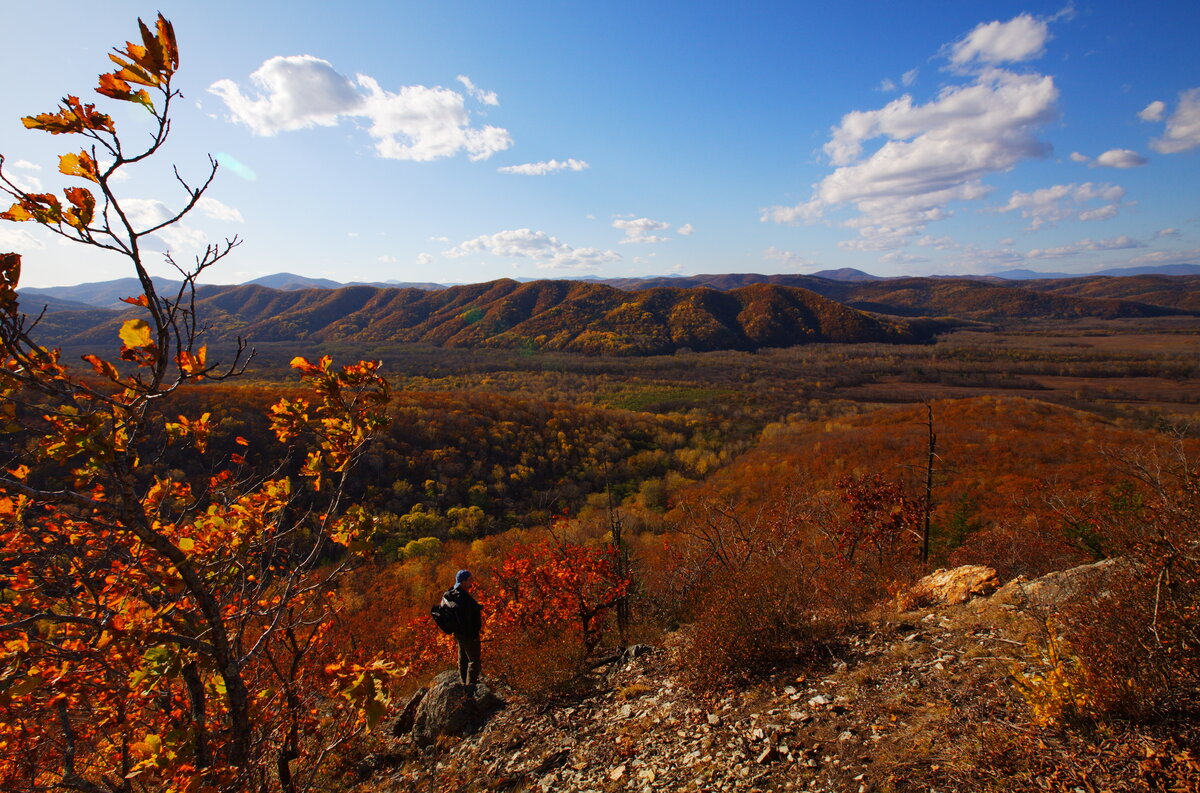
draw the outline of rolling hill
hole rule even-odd
[[[925,341],[949,325],[930,321],[880,317],[842,305],[805,289],[759,284],[723,291],[706,288],[657,288],[628,292],[603,284],[568,281],[539,281],[523,283],[507,279],[434,291],[366,287],[280,291],[258,286],[206,287],[200,290],[197,307],[217,338],[247,337],[259,341],[423,343],[449,347],[524,348],[618,355],[663,354],[686,348],[698,351],[729,349],[749,350],[822,341],[904,343]],[[69,332],[83,321],[77,314],[88,314],[86,329],[56,336],[55,343],[105,343],[112,339],[120,315],[114,312],[99,316],[93,312],[60,312],[57,327]]]
[[[1062,296],[1129,300],[1191,312],[1200,312],[1200,275],[1167,276],[1163,275],[1140,275],[1120,277],[1098,276],[1065,280],[1045,280],[1024,282],[1023,286],[1029,289]]]

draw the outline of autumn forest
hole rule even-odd
[[[890,722],[922,711],[931,747],[872,754],[879,790],[1095,789],[1078,758],[1102,757],[1109,790],[1196,790],[1200,772],[1200,283],[1194,275],[1048,280],[1013,286],[985,280],[916,278],[853,283],[808,276],[738,277],[620,283],[504,280],[445,289],[208,287],[200,282],[238,252],[237,238],[211,246],[169,282],[150,277],[144,236],[121,209],[120,169],[162,156],[179,58],[172,25],[161,16],[110,57],[117,68],[99,76],[99,97],[145,108],[156,131],[139,150],[92,101],[69,95],[56,111],[23,118],[24,126],[63,138],[63,194],[25,192],[0,164],[0,187],[12,201],[2,220],[38,224],[70,242],[126,258],[133,286],[106,310],[19,293],[21,269],[36,267],[36,251],[0,255],[0,789],[18,791],[532,790],[546,772],[449,777],[433,766],[454,741],[406,756],[391,728],[407,701],[453,663],[454,643],[428,616],[459,568],[472,570],[484,612],[484,677],[515,710],[554,715],[604,694],[606,666],[626,648],[645,645],[697,714],[776,679],[819,680],[892,625],[922,624],[913,585],[937,569],[985,566],[1004,584],[1107,563],[1118,572],[1030,615],[1038,626],[978,662],[978,692],[956,678],[957,695],[985,705],[967,730],[968,705],[938,711],[913,688]],[[865,790],[851,773],[793,758],[777,744],[762,788]],[[199,183],[183,182],[180,220],[218,174],[215,160]],[[610,764],[633,762],[638,751],[614,739]],[[623,703],[651,693],[628,685],[612,696]],[[387,777],[389,767],[419,775],[420,786]],[[883,686],[863,671],[861,692]]]

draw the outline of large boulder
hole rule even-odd
[[[478,684],[473,695],[460,683],[457,671],[447,671],[437,676],[426,689],[419,690],[408,702],[393,728],[393,734],[400,735],[410,732],[415,743],[422,747],[434,744],[440,736],[464,736],[481,728],[494,713],[504,707],[505,703],[484,683]]]
[[[1134,569],[1131,563],[1121,558],[1111,558],[1097,562],[1050,573],[1034,580],[1019,577],[1005,584],[992,598],[996,602],[1018,607],[1052,612],[1067,603],[1082,598],[1101,600],[1107,596],[1109,588],[1122,575],[1130,574]]]
[[[964,603],[973,598],[989,595],[1000,586],[996,571],[989,567],[978,565],[965,565],[951,569],[940,569],[924,577],[898,597],[898,606],[903,611],[938,605],[954,605]]]

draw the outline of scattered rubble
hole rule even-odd
[[[817,791],[842,792],[1015,789],[980,753],[1003,753],[1006,746],[1028,746],[1031,739],[1027,707],[1008,681],[1013,670],[1029,662],[1022,652],[1024,642],[1038,630],[1039,618],[1012,601],[1016,585],[1029,590],[1030,582],[1008,584],[990,597],[982,594],[993,586],[983,568],[940,577],[945,584],[929,587],[934,606],[901,614],[885,609],[839,647],[834,657],[779,670],[751,687],[702,698],[670,677],[669,648],[638,647],[620,654],[592,690],[567,703],[537,706],[512,695],[509,706],[459,732],[443,728],[439,734],[465,737],[430,739],[433,704],[453,696],[453,672],[438,677],[429,690],[405,704],[396,722],[397,738],[384,768],[377,759],[373,777],[354,793],[400,793],[404,791],[518,791],[568,793],[687,791]],[[1137,786],[1112,785],[1110,777],[1087,789],[1135,790]],[[1047,735],[1047,747],[1063,739]],[[459,722],[447,715],[445,727]]]

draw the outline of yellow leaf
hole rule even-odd
[[[186,537],[179,540],[178,545],[179,549],[185,553],[190,552],[195,548],[195,541],[191,538]]]
[[[124,322],[119,332],[119,336],[126,347],[134,348],[151,346],[153,342],[151,338],[152,331],[148,323],[141,319],[132,319]]]
[[[66,154],[61,156],[59,169],[62,174],[70,176],[77,176],[98,183],[98,169],[96,163],[85,150],[77,154]]]

